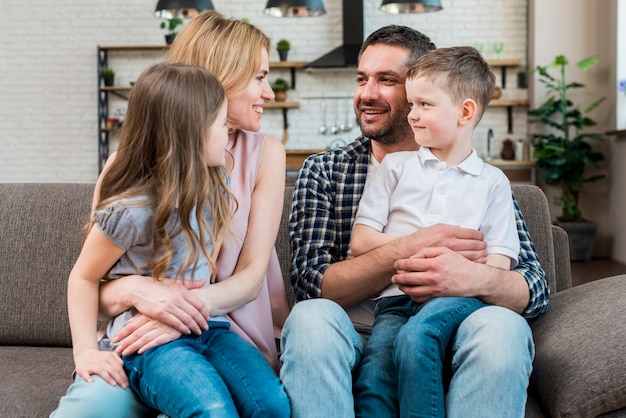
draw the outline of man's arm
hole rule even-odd
[[[412,258],[399,259],[395,264],[398,272],[393,278],[393,282],[415,300],[419,302],[438,296],[458,296],[479,297],[485,302],[509,308],[527,318],[531,318],[547,311],[549,300],[549,289],[546,275],[539,262],[537,253],[516,200],[514,199],[516,221],[520,243],[520,252],[517,266],[512,270],[504,270],[471,262],[443,248],[429,248]]]
[[[394,267],[395,260],[410,257],[421,249],[432,246],[445,246],[472,260],[484,262],[486,258],[485,244],[482,240],[482,233],[474,230],[445,225],[437,225],[397,239],[355,258],[348,259],[351,230],[362,188],[352,189],[360,174],[335,176],[326,165],[326,160],[315,155],[305,161],[294,189],[294,199],[290,221],[290,232],[293,249],[293,260],[291,274],[292,283],[298,300],[320,297],[324,297],[335,301],[347,309],[378,293],[391,283],[390,278],[396,271]],[[337,177],[341,178],[344,183],[339,183]]]

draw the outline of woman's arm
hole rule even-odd
[[[233,275],[229,278],[201,289],[192,291],[197,295],[210,307],[211,314],[216,316],[226,314],[257,298],[262,285],[278,232],[283,206],[285,178],[285,154],[284,147],[276,138],[266,135],[255,187],[252,196],[248,227],[241,252]]]

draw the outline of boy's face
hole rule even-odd
[[[454,102],[449,94],[439,86],[437,82],[422,76],[406,81],[406,89],[407,99],[411,109],[407,118],[414,135],[415,141],[421,146],[437,149],[446,148],[454,144],[458,134],[458,121],[461,115],[460,105]]]

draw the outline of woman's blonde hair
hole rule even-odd
[[[253,79],[261,65],[261,52],[264,48],[269,54],[270,40],[260,29],[244,21],[225,17],[217,11],[207,11],[192,19],[176,37],[166,57],[166,61],[201,66],[213,73],[221,82],[229,98],[237,97],[243,94],[248,86],[248,81]]]
[[[208,167],[205,158],[205,140],[226,98],[224,90],[217,78],[201,67],[178,64],[159,63],[146,69],[137,80],[131,92],[117,156],[103,177],[100,198],[96,211],[113,204],[121,198],[135,196],[148,196],[147,204],[151,210],[152,254],[150,262],[155,280],[161,280],[172,259],[173,248],[172,236],[182,233],[189,248],[178,271],[178,278],[191,266],[196,266],[201,252],[209,261],[214,276],[216,269],[206,245],[207,239],[213,242],[228,225],[232,213],[231,203],[234,199],[226,184],[227,173],[224,167]],[[174,213],[177,209],[180,225],[174,233],[166,228]],[[204,206],[211,214],[212,229],[202,215]],[[192,215],[197,221],[198,229],[197,233],[191,226]]]

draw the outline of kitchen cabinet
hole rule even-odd
[[[131,53],[144,52],[164,55],[170,45],[129,45],[103,46],[97,45],[97,78],[98,92],[97,97],[98,131],[98,167],[101,172],[109,155],[109,142],[110,136],[118,132],[120,127],[107,126],[106,119],[110,116],[109,103],[109,98],[111,94],[121,98],[127,100],[132,87],[118,85],[105,87],[102,75],[104,69],[109,66],[115,69],[115,64],[108,61],[113,60],[109,55],[110,51],[127,54],[129,59],[138,58],[136,53],[135,58]],[[305,68],[306,62],[283,61],[285,62],[270,62],[270,69],[285,69],[290,70],[292,88],[295,89],[296,83],[296,69]],[[276,109],[282,110],[285,130],[288,126],[287,113],[289,109],[299,108],[299,102],[270,102],[264,107],[269,110]]]

